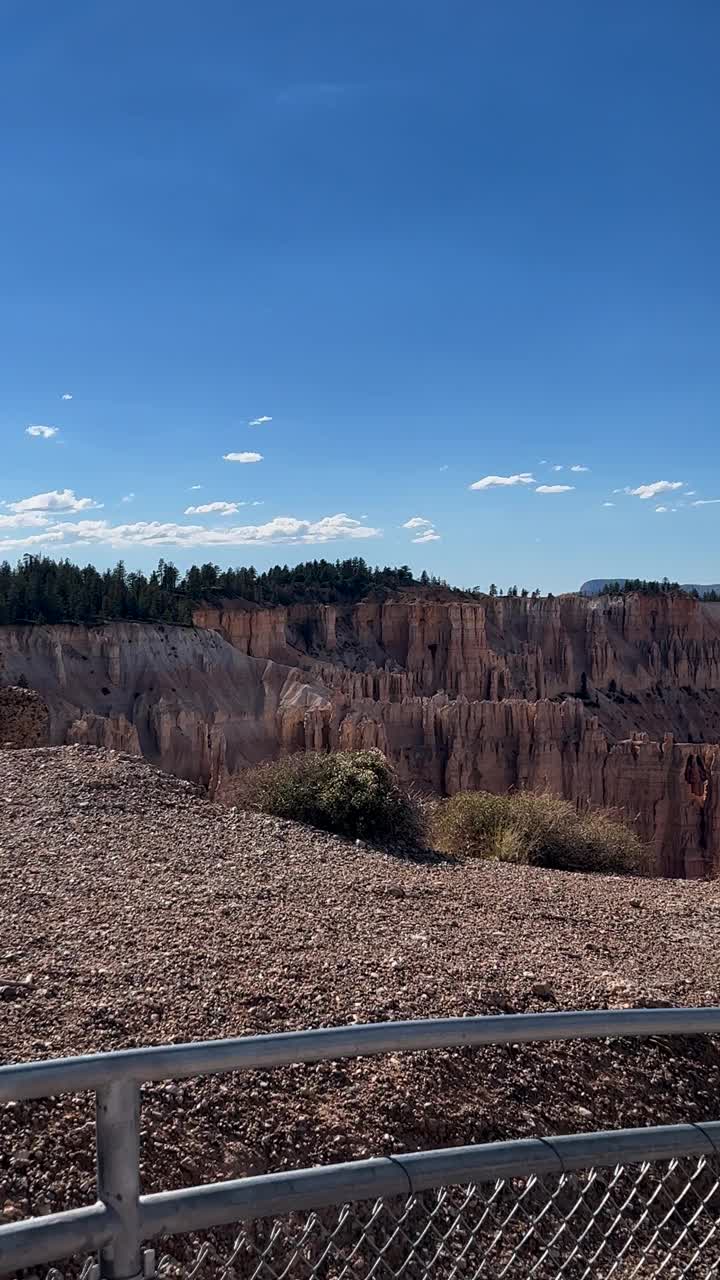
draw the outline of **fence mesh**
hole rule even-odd
[[[631,1277],[716,1277],[720,1275],[720,1183],[717,1160],[689,1157],[672,1161],[498,1181],[494,1184],[455,1186],[393,1200],[378,1200],[246,1224],[235,1234],[220,1232],[173,1238],[164,1243],[159,1265],[160,1276],[193,1280],[406,1280],[468,1280],[479,1276],[520,1280],[566,1277],[570,1280],[627,1280]]]

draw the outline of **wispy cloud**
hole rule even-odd
[[[565,493],[574,490],[574,486],[570,485],[562,484],[544,485],[546,484],[538,486],[535,490],[536,493],[549,495]]]
[[[242,452],[231,452],[223,455],[223,460],[235,463],[247,464],[258,463],[263,460],[263,455],[257,452],[247,451]]]
[[[189,487],[191,492],[192,491],[196,491],[202,489],[203,486],[200,484],[194,484]]]
[[[430,529],[422,533],[412,539],[413,543],[419,544],[428,543],[441,539],[441,535],[437,533],[434,529]]]
[[[245,505],[244,503],[221,501],[215,501],[194,506],[186,507],[184,514],[189,515],[220,514],[224,516],[232,515],[237,513],[240,506]]]
[[[556,464],[552,466],[552,470],[556,472],[559,472],[563,470],[563,464]]]
[[[664,505],[660,505],[655,508],[655,513],[667,513],[669,509]]]
[[[708,505],[714,505],[720,503],[720,498],[718,499],[697,499],[690,504],[690,505],[694,507],[698,507]]]
[[[247,424],[251,427],[259,426],[263,425],[272,421],[272,416],[262,415],[250,421]]]
[[[571,472],[578,473],[582,473],[591,471],[589,467],[581,464],[575,464],[570,467]]]
[[[471,490],[482,491],[495,487],[507,487],[536,484],[536,480],[531,473],[525,472],[507,476],[488,475],[468,486]]]
[[[9,510],[17,514],[28,512],[76,513],[84,510],[101,508],[102,504],[89,497],[77,498],[73,490],[67,488],[34,495],[27,498],[5,504]]]
[[[602,505],[606,508],[611,508],[615,507],[616,503],[609,501],[605,501]]]
[[[439,472],[444,472],[448,470],[449,468],[449,464],[444,464],[439,467]]]
[[[29,436],[37,438],[50,439],[59,434],[59,427],[37,424],[26,426],[26,432]]]
[[[423,517],[416,516],[411,518],[402,525],[402,528],[411,530],[426,527],[431,527],[433,522]]]
[[[660,480],[655,482],[641,485],[635,488],[628,487],[623,491],[631,496],[635,496],[643,500],[650,500],[662,493],[678,490],[682,488],[685,482]]]
[[[131,491],[123,496],[121,499],[122,502],[128,504],[133,502],[135,498],[135,493]]]
[[[73,399],[73,395],[70,393],[66,393],[61,394],[61,399],[64,401],[69,401]]]

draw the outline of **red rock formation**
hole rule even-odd
[[[378,747],[392,760],[402,777],[444,793],[481,789],[501,793],[515,787],[554,791],[582,807],[597,805],[617,810],[636,823],[643,838],[655,847],[657,874],[694,878],[715,873],[720,861],[720,746],[675,743],[670,735],[659,743],[640,733],[631,740],[611,744],[596,717],[588,716],[581,701],[570,699],[560,702],[509,699],[501,702],[450,700],[444,694],[428,698],[411,698],[395,704],[365,701],[346,710],[319,706],[305,713],[307,749],[321,750]]]
[[[554,599],[499,598],[479,603],[420,601],[365,602],[351,607],[302,606],[256,611],[252,625],[260,637],[273,636],[274,653],[311,671],[332,694],[305,714],[306,748],[320,750],[377,746],[392,759],[403,776],[445,793],[474,788],[545,787],[577,802],[615,806],[637,820],[644,837],[656,844],[660,874],[694,876],[711,872],[720,859],[716,747],[675,742],[669,734],[720,739],[720,606],[679,596],[598,598],[567,596]],[[198,615],[198,623],[217,626],[229,640],[248,624],[235,622],[236,607],[229,603],[220,615]],[[567,697],[587,684],[586,702]],[[254,652],[252,635],[243,629],[248,654]],[[649,728],[656,741],[637,731]]]
[[[213,632],[163,625],[116,623],[98,627],[70,626],[0,627],[0,683],[13,683],[21,673],[42,696],[50,712],[50,743],[82,742],[140,753],[166,770],[215,788],[223,776],[284,751],[304,749],[304,716],[307,708],[327,701],[327,691],[307,679],[299,670],[242,654]]]
[[[720,861],[720,826],[717,746],[677,741],[671,736],[720,736],[720,607],[683,598],[587,599],[573,596],[547,600],[501,598],[483,603],[417,601],[366,602],[352,607],[301,605],[271,610],[227,604],[197,612],[198,628],[122,623],[93,627],[0,627],[0,684],[14,684],[22,673],[42,696],[50,711],[50,740],[88,742],[142,754],[164,768],[217,789],[238,769],[285,752],[378,746],[406,778],[446,794],[473,787],[502,791],[514,786],[548,788],[582,805],[593,803],[623,809],[655,845],[660,874],[693,876],[712,873]],[[585,702],[570,696],[585,682],[589,690]]]
[[[583,673],[591,689],[607,690],[612,682],[632,695],[662,685],[667,688],[720,689],[720,605],[681,596],[589,598],[574,595],[547,599],[500,597],[480,603],[421,601],[364,602],[354,606],[303,605],[272,609],[248,608],[228,603],[222,608],[197,610],[196,624],[218,630],[233,645],[248,654],[298,664],[308,659],[372,675],[379,668],[405,675],[402,694],[429,695],[442,691],[475,699],[558,697],[579,691]]]

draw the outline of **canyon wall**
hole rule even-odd
[[[582,807],[597,805],[613,808],[634,822],[643,838],[655,849],[657,874],[692,878],[715,874],[720,860],[720,746],[676,743],[670,734],[655,742],[642,733],[612,744],[595,716],[588,715],[582,702],[571,698],[560,702],[509,699],[498,703],[437,695],[394,703],[365,702],[350,709],[316,707],[306,714],[307,748],[318,750],[377,748],[387,755],[404,779],[450,795],[463,790],[482,789],[500,793],[516,787],[554,791]]]
[[[69,626],[0,627],[0,687],[26,680],[48,706],[50,742],[86,742],[142,754],[168,771],[202,782],[219,795],[231,794],[233,775],[252,764],[287,752],[376,746],[385,752],[403,777],[442,794],[475,787],[502,792],[513,786],[546,787],[581,805],[600,804],[623,810],[654,845],[659,874],[686,876],[714,874],[720,860],[719,766],[720,718],[720,607],[681,597],[630,597],[611,601],[563,597],[556,599],[499,598],[481,603],[395,600],[348,606],[299,605],[272,609],[228,604],[197,611],[195,627],[125,623],[95,627]]]
[[[720,604],[700,602],[686,596],[637,596],[591,599],[574,595],[551,598],[499,597],[482,602],[370,601],[351,606],[303,605],[266,609],[231,604],[196,610],[196,625],[217,631],[244,653],[294,664],[311,660],[340,672],[346,669],[376,677],[378,672],[395,673],[394,696],[431,695],[442,690],[452,696],[494,700],[514,696],[535,700],[578,693],[584,680],[592,690],[623,689],[627,695],[639,695],[661,685],[669,689],[720,690]]]
[[[479,602],[420,600],[365,601],[357,605],[299,605],[266,609],[225,604],[196,613],[197,625],[214,628],[245,653],[271,656],[301,668],[328,690],[328,700],[306,712],[306,746],[317,751],[374,745],[385,752],[405,778],[447,794],[471,787],[502,791],[514,786],[547,787],[579,804],[592,803],[617,808],[636,820],[644,837],[655,844],[658,871],[672,876],[712,874],[720,857],[717,766],[720,737],[720,605],[669,595],[587,599],[576,595],[551,598],[500,597]]]
[[[160,624],[115,623],[98,627],[70,626],[0,627],[0,685],[12,685],[22,678],[39,693],[49,711],[49,743],[81,742],[141,754],[164,769],[214,789],[224,777],[280,752],[304,749],[304,714],[328,695],[295,669],[241,654],[214,632]]]

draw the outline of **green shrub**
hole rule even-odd
[[[424,824],[420,808],[410,793],[400,782],[383,754],[378,749],[324,754],[310,753],[293,755],[248,771],[241,778],[236,796],[237,804],[277,816],[313,825],[340,835],[385,843],[399,842],[417,847],[422,841]]]
[[[650,866],[649,853],[634,830],[605,810],[593,810],[579,814],[572,803],[549,793],[519,792],[499,796],[484,792],[459,793],[438,807],[433,820],[433,837],[436,848],[460,856],[490,858],[517,863],[558,869],[592,872],[646,874]]]

